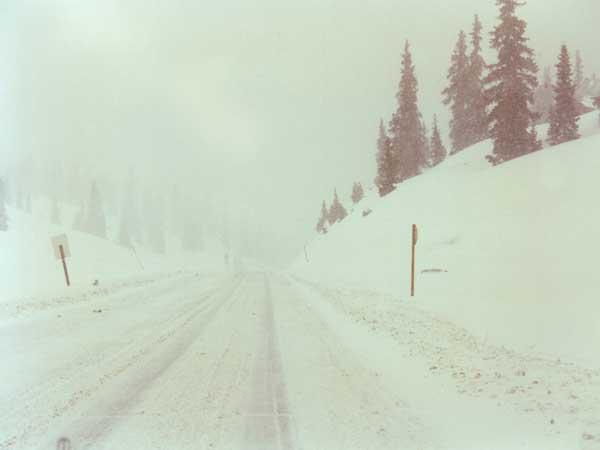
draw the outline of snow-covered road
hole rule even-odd
[[[448,340],[449,325],[401,310],[402,319],[416,330],[427,330],[427,335],[402,345],[384,336],[385,319],[374,333],[372,318],[363,325],[352,317],[352,307],[340,312],[339,301],[326,292],[285,276],[256,272],[221,278],[206,278],[193,273],[180,273],[149,282],[127,284],[62,302],[34,304],[18,315],[5,315],[0,323],[3,362],[0,409],[0,449],[279,449],[439,449],[492,448],[531,448],[593,448],[595,437],[570,436],[572,429],[548,422],[547,415],[530,415],[496,396],[492,399],[479,398],[499,387],[486,379],[486,368],[481,366],[471,382],[481,395],[468,395],[465,379],[433,374],[428,358],[435,350],[431,342],[442,338],[452,353],[464,347],[483,351],[471,337],[452,334],[457,341]],[[585,408],[581,423],[593,424],[589,418],[597,412],[592,401],[570,402]],[[597,386],[598,374],[590,372],[580,386]],[[443,372],[445,361],[437,351],[437,371]],[[395,330],[407,338],[411,330]],[[545,390],[550,380],[539,380]],[[514,375],[523,384],[525,375]]]

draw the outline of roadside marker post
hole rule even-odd
[[[70,282],[67,265],[66,264],[66,260],[63,245],[59,245],[59,248],[63,267],[67,286],[69,287],[70,286]]]
[[[51,239],[52,244],[54,251],[56,259],[61,260],[65,277],[66,283],[69,288],[70,284],[70,280],[67,266],[66,262],[66,258],[71,256],[67,237],[64,233],[63,235],[56,236]]]
[[[136,258],[136,259],[139,264],[141,269],[145,271],[144,266],[138,255],[136,250],[133,244],[131,244],[131,249],[133,253]]]
[[[417,227],[414,223],[412,226],[412,248],[411,271],[411,297],[414,297],[415,285],[415,250],[418,239],[418,231]]]

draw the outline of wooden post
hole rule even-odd
[[[412,227],[412,247],[411,270],[411,297],[414,297],[415,285],[415,249],[418,237],[417,225],[413,224]]]
[[[65,275],[66,281],[67,286],[69,287],[70,285],[70,281],[67,267],[66,262],[65,254],[64,252],[63,245],[59,245],[59,249],[63,267]]]
[[[133,244],[131,244],[131,249],[135,256],[142,270],[144,270],[144,267],[141,260],[140,259],[135,248]]]

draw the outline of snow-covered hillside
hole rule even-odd
[[[61,205],[64,226],[50,224],[50,203],[44,197],[34,200],[33,215],[8,207],[8,214],[10,222],[8,231],[0,233],[0,271],[2,278],[0,285],[0,305],[23,304],[30,298],[42,293],[44,297],[59,297],[66,293],[72,294],[90,289],[96,279],[103,288],[107,283],[136,278],[145,279],[180,270],[190,270],[214,273],[222,272],[224,268],[224,252],[220,243],[207,238],[203,251],[191,253],[182,251],[179,239],[171,237],[166,254],[162,255],[141,247],[134,250],[117,245],[113,240],[98,238],[89,234],[73,230],[70,225],[76,211],[67,205]],[[72,286],[67,290],[61,262],[55,259],[50,237],[64,233],[68,236],[71,254],[67,261]]]
[[[600,163],[600,133],[597,111],[580,118],[582,139],[541,151],[492,168],[484,159],[491,150],[491,141],[483,142],[449,158],[437,167],[400,185],[395,192],[380,200],[373,191],[346,220],[332,227],[328,234],[317,237],[308,247],[308,261],[301,254],[290,270],[304,279],[327,283],[332,286],[389,293],[398,301],[438,312],[483,338],[502,345],[574,359],[582,358],[600,365],[595,342],[600,342],[600,308],[597,297],[597,259],[600,248],[600,206],[598,202]],[[416,295],[414,300],[409,297],[411,229],[413,223],[418,225]],[[545,137],[546,127],[539,127],[539,135]],[[365,217],[360,213],[367,208],[373,212]]]

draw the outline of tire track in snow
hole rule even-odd
[[[158,448],[184,450],[241,448],[243,429],[242,405],[252,373],[252,364],[254,360],[256,333],[253,312],[257,303],[252,276],[246,276],[243,283],[230,300],[197,336],[190,348],[159,379],[142,392],[127,416],[123,417],[102,440],[93,445],[93,450],[109,450]]]
[[[188,315],[184,322],[175,328],[169,337],[177,336],[176,341],[169,346],[162,349],[161,353],[146,363],[144,369],[132,375],[124,385],[120,386],[117,393],[113,395],[109,404],[101,406],[99,411],[93,410],[89,417],[93,420],[70,434],[73,442],[80,441],[81,445],[77,447],[83,450],[92,448],[102,440],[122,417],[127,416],[130,410],[148,387],[159,378],[191,347],[198,335],[222,308],[232,305],[236,300],[236,294],[243,282],[241,276],[222,296],[218,295],[210,298],[214,303],[207,305],[203,304],[191,312],[183,313]]]
[[[138,344],[141,338],[138,336],[132,339],[126,337],[127,345],[120,341],[100,342],[91,346],[87,343],[84,352],[75,355],[67,364],[47,373],[42,381],[34,386],[28,386],[14,393],[3,401],[4,410],[11,412],[0,414],[0,425],[10,418],[29,411],[33,403],[44,401],[50,391],[68,390],[75,380],[89,375],[87,371],[96,370],[96,366],[109,364],[116,357],[127,351],[132,344]],[[164,286],[160,286],[158,290],[149,292],[145,291],[138,292],[118,298],[119,307],[135,302],[146,308],[148,304],[157,302],[176,287],[175,283]],[[75,323],[75,329],[72,323],[57,329],[50,329],[53,333],[52,337],[72,335],[86,328],[86,323]],[[129,325],[126,330],[127,336],[139,330],[155,328],[156,324],[146,318],[140,322]],[[181,310],[185,309],[183,316],[189,311],[189,301],[178,308],[169,320],[173,321],[182,316]],[[212,288],[208,290],[202,290],[200,299],[201,303],[215,293],[216,289]],[[177,295],[175,304],[178,305],[184,295]],[[18,351],[27,351],[28,347],[24,347]],[[20,336],[19,340],[25,340],[26,336]],[[192,280],[184,280],[186,285]],[[147,336],[151,340],[152,332]],[[116,353],[113,347],[117,347]]]
[[[86,345],[86,351],[73,357],[71,361],[53,373],[49,374],[44,381],[21,391],[2,401],[3,412],[0,418],[0,449],[11,448],[20,448],[32,437],[40,437],[66,413],[77,405],[83,399],[88,398],[99,390],[107,381],[129,368],[139,359],[147,354],[153,346],[162,343],[172,331],[172,327],[165,327],[157,332],[157,324],[144,322],[150,331],[130,339],[130,332],[141,326],[138,322],[127,329],[126,344],[119,336],[100,347],[96,345],[91,349]],[[178,321],[189,313],[191,302],[186,302],[165,318],[169,323]],[[217,289],[202,290],[199,299],[194,302],[195,307],[206,304]],[[99,372],[104,368],[117,366],[121,369],[116,373],[99,377]],[[153,302],[166,292],[163,285],[158,291],[146,293]]]
[[[50,426],[53,430],[62,429],[65,436],[69,436],[78,449],[85,448],[101,439],[118,419],[127,413],[141,393],[171,365],[193,342],[198,330],[211,320],[214,315],[231,300],[242,282],[238,279],[223,289],[217,289],[196,301],[192,307],[188,301],[184,310],[164,320],[168,324],[157,331],[156,327],[148,332],[143,339],[136,339],[111,357],[98,361],[92,366],[72,374],[67,378],[58,380],[62,391],[67,391],[67,396],[63,395],[60,403],[44,406],[50,411],[43,416],[41,421],[31,421],[31,415],[38,409],[37,405],[28,401],[10,415],[14,419],[27,420],[27,426],[20,432],[15,432],[14,436],[0,443],[0,448],[30,448],[33,443],[42,439],[47,442]],[[83,400],[91,401],[94,406],[78,419],[69,418],[78,407],[84,408]],[[44,448],[53,448],[55,442],[61,435],[57,434],[53,442],[47,443]],[[36,403],[42,402],[45,397],[38,398]],[[77,384],[71,386],[70,380]]]
[[[271,290],[268,275],[264,274],[264,285],[265,295],[263,308],[262,319],[259,323],[259,346],[255,361],[254,386],[253,396],[246,413],[246,426],[245,447],[250,450],[292,450],[294,446],[292,436],[292,418],[289,407],[287,396],[286,386],[282,369],[282,361],[276,334]]]

